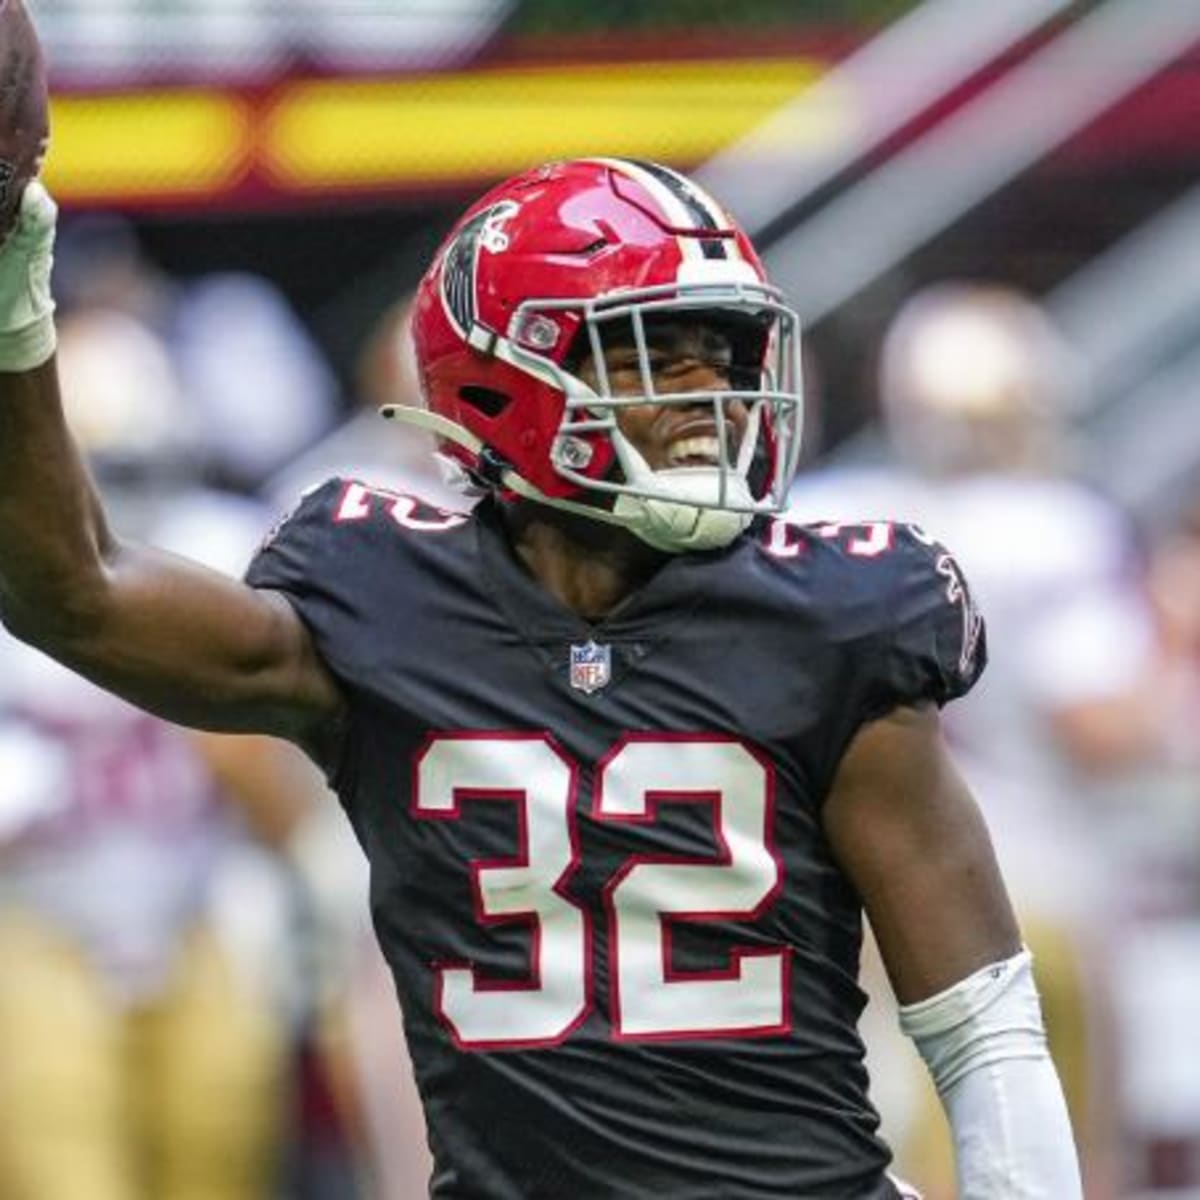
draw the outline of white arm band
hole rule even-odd
[[[49,360],[56,347],[56,334],[53,320],[54,304],[50,288],[57,206],[41,184],[35,180],[27,185],[22,196],[16,225],[0,246],[0,371],[11,372],[30,370]]]
[[[1049,1056],[1029,952],[1025,950],[1012,958],[986,967],[931,998],[900,1008],[900,1028],[914,1040],[929,1069],[953,1130],[959,1200],[1082,1200],[1082,1187],[1069,1119],[1058,1076]]]

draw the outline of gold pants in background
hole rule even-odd
[[[286,1034],[267,1005],[240,986],[213,937],[196,930],[180,947],[175,973],[160,997],[144,1007],[122,1010],[76,948],[55,931],[27,918],[0,915],[0,1195],[7,1200],[265,1200],[276,1183],[286,1064]]]

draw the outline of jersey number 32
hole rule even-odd
[[[610,879],[603,893],[609,961],[607,967],[614,1038],[640,1040],[767,1035],[788,1029],[788,955],[785,948],[730,946],[724,968],[682,972],[672,965],[671,930],[680,921],[752,921],[773,902],[782,885],[782,867],[771,846],[773,771],[745,745],[735,740],[629,736],[596,766],[592,817],[603,822],[651,823],[662,800],[710,805],[718,852],[709,859],[631,856]],[[588,1017],[597,975],[591,913],[570,897],[565,884],[580,862],[576,810],[580,769],[546,735],[538,733],[440,734],[427,744],[416,763],[413,811],[420,819],[463,820],[462,798],[493,800],[517,806],[520,847],[514,858],[472,862],[472,888],[477,917],[483,925],[522,920],[531,926],[531,972],[528,981],[492,980],[476,965],[443,962],[436,967],[436,1010],[459,1046],[474,1050],[558,1044]]]

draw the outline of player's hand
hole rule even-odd
[[[54,352],[56,341],[53,319],[54,305],[50,283],[58,206],[38,179],[34,179],[24,188],[15,225],[0,247],[0,372],[16,372],[30,370],[44,363]]]

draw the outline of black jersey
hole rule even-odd
[[[398,987],[436,1164],[432,1193],[440,1197],[894,1198],[855,1030],[864,1000],[857,983],[862,908],[824,839],[820,811],[841,755],[860,724],[902,703],[943,702],[969,688],[983,665],[982,631],[952,557],[910,526],[802,527],[773,521],[724,550],[676,556],[598,625],[589,625],[546,592],[512,555],[492,501],[462,517],[354,483],[334,480],[307,497],[251,564],[249,582],[282,591],[296,607],[348,698],[350,719],[338,761],[324,764],[370,862],[372,917]]]

